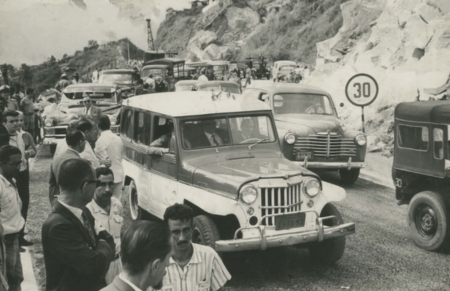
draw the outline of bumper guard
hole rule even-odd
[[[300,166],[304,167],[305,168],[312,168],[333,169],[345,169],[350,170],[353,168],[363,168],[367,166],[367,162],[352,162],[351,156],[347,162],[309,162],[306,156],[302,164],[300,161]]]

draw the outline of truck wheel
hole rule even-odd
[[[360,169],[358,168],[349,170],[345,169],[340,169],[339,172],[342,182],[346,184],[346,185],[350,185],[354,184],[357,180],[359,176],[360,172]]]
[[[129,201],[130,213],[132,220],[136,221],[143,220],[148,220],[150,219],[150,215],[143,209],[139,206],[138,201],[138,194],[135,182],[132,180],[128,188],[128,197]]]
[[[336,238],[328,239],[321,242],[315,243],[308,247],[310,253],[314,260],[322,264],[331,265],[340,260],[343,255],[345,248],[345,236]],[[335,216],[335,219],[329,219],[323,221],[324,226],[335,226],[343,224],[343,220],[339,212],[333,204],[329,203],[328,202],[322,210],[320,217]]]
[[[215,222],[209,217],[205,215],[199,215],[194,218],[193,222],[194,230],[193,228],[192,242],[203,245],[209,246],[215,249],[215,242],[221,239],[220,238],[219,231]]]
[[[410,233],[415,244],[421,248],[430,251],[437,251],[442,249],[448,240],[450,235],[449,224],[448,220],[449,218],[444,201],[441,196],[437,193],[429,191],[425,191],[417,194],[413,197],[408,207],[408,222]]]
[[[50,152],[52,156],[53,156],[56,150],[56,146],[58,145],[54,144],[51,144],[49,145],[50,147]]]

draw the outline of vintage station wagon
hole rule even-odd
[[[438,251],[448,248],[450,240],[450,210],[449,206],[450,198],[450,107],[449,101],[428,101],[426,102],[416,102],[400,103],[395,110],[395,134],[394,157],[392,175],[396,190],[396,197],[399,205],[408,204],[408,225],[413,240],[417,246],[430,251]]]
[[[338,211],[332,203],[344,199],[346,195],[342,188],[321,181],[317,175],[283,158],[271,110],[265,103],[243,100],[242,96],[223,93],[214,96],[209,92],[174,92],[138,96],[124,101],[121,121],[121,135],[125,148],[124,166],[125,172],[125,184],[128,185],[130,212],[133,219],[156,217],[162,219],[166,208],[175,203],[183,203],[191,206],[195,212],[193,241],[211,246],[219,252],[243,251],[293,245],[307,245],[318,261],[333,263],[341,258],[345,247],[345,236],[356,232],[354,223],[344,223]],[[161,136],[166,136],[166,152],[162,153],[161,149],[149,145]]]
[[[281,84],[268,81],[254,81],[244,89],[243,95],[252,100],[259,100],[268,104],[272,108],[278,132],[281,139],[283,153],[286,158],[310,169],[339,170],[342,181],[347,184],[352,184],[358,179],[361,168],[366,166],[365,160],[366,150],[366,137],[362,132],[351,130],[344,130],[338,117],[333,100],[327,92],[318,88],[296,84]]]

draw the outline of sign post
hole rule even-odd
[[[345,90],[346,96],[350,103],[354,104],[353,105],[361,107],[362,119],[362,131],[365,133],[364,107],[369,105],[374,102],[378,95],[379,89],[378,85],[375,79],[371,76],[367,74],[361,73],[362,74],[357,74],[350,78],[346,85]]]

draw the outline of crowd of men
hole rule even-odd
[[[109,118],[97,111],[95,106],[91,104],[89,97],[85,96],[83,100],[85,107],[79,119],[69,122],[66,137],[58,143],[50,170],[49,189],[49,199],[52,209],[42,227],[42,242],[46,274],[46,290],[157,290],[164,286],[166,290],[219,290],[231,277],[219,256],[212,248],[192,243],[194,211],[188,206],[176,204],[168,208],[161,222],[134,222],[127,229],[123,229],[124,222],[122,200],[124,173],[122,162],[124,150],[121,138],[111,132]],[[21,283],[24,279],[20,257],[21,248],[33,244],[24,238],[29,199],[29,170],[28,159],[37,155],[32,130],[26,126],[29,101],[28,94],[23,97],[18,108],[11,99],[0,99],[2,125],[0,129],[0,234],[4,243],[0,243],[0,290],[21,290]]]

